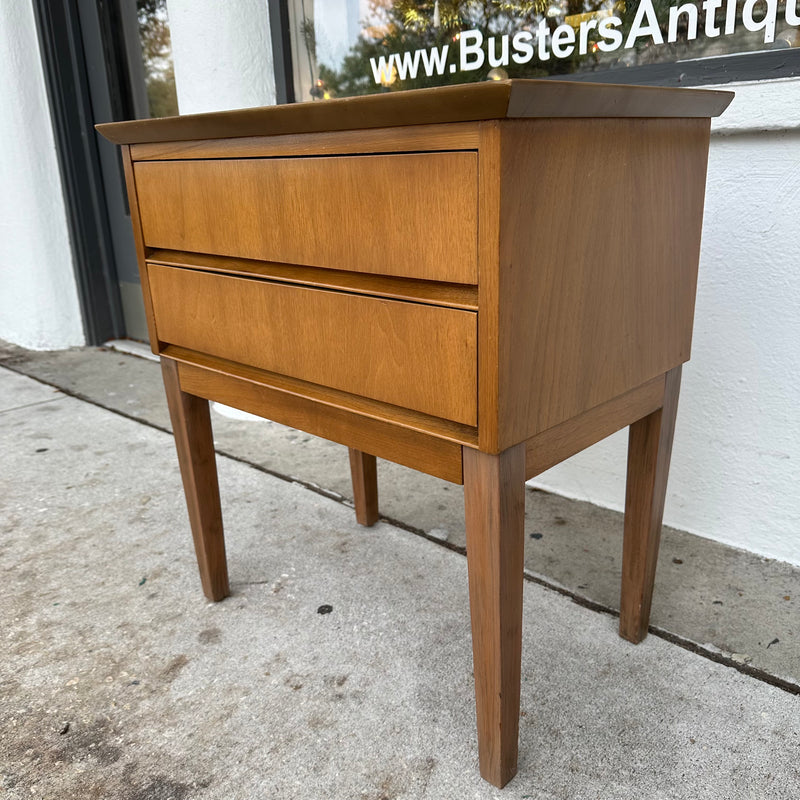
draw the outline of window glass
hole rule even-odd
[[[290,23],[296,100],[307,100],[511,77],[539,77],[601,71],[800,46],[800,0],[552,0],[290,0]]]
[[[139,36],[140,41],[149,116],[154,117],[176,116],[178,112],[169,24],[166,0],[136,0]]]

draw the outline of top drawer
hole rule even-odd
[[[362,272],[468,284],[477,284],[477,154],[471,151],[390,155],[137,162],[134,167],[144,241],[147,246]]]

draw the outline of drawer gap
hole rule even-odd
[[[332,159],[352,157],[356,155],[360,158],[411,155],[420,155],[421,151],[417,149],[400,149],[396,150],[388,149],[377,149],[365,152],[361,149],[357,153],[351,152],[329,152],[322,155],[318,152],[300,153],[256,153],[236,154],[234,159],[244,161],[249,161],[277,159]],[[135,157],[133,161],[160,161],[164,162],[201,161],[217,161],[234,157],[229,151],[221,154],[215,151],[205,154],[197,155],[195,150],[183,156],[178,152],[169,156],[162,156],[158,158]],[[423,154],[473,153],[477,155],[477,148],[443,148],[424,149]]]
[[[263,370],[174,345],[163,345],[159,344],[159,354],[183,363],[191,364],[223,374],[230,375],[277,390],[285,394],[306,398],[327,406],[341,409],[373,419],[387,421],[395,425],[467,446],[477,447],[477,429],[472,427],[327,387]]]
[[[434,151],[443,152],[477,150],[479,145],[479,122],[463,122],[445,125],[416,125],[397,128],[386,128],[334,131],[307,134],[301,137],[294,135],[243,136],[233,138],[151,142],[131,145],[131,153],[133,161],[152,160],[206,159],[249,157],[288,157],[300,155],[345,155],[410,153]]]
[[[158,249],[148,252],[147,262],[159,265],[194,269],[208,272],[264,279],[316,288],[321,288],[472,311],[478,311],[478,293],[477,286],[462,284],[411,279],[322,268],[209,255],[179,251]]]

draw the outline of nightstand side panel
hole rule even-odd
[[[556,119],[505,122],[502,128],[500,239],[498,274],[498,416],[500,449],[509,447],[618,396],[688,360],[690,353],[710,125],[707,119]]]

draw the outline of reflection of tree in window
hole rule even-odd
[[[176,115],[178,111],[166,0],[137,0],[137,8],[139,31],[149,106],[151,116],[160,117]]]
[[[490,0],[482,2],[469,0],[369,0],[370,13],[358,40],[351,48],[338,69],[326,64],[319,64],[319,77],[331,94],[352,95],[399,89],[408,89],[447,84],[485,80],[490,67],[474,72],[446,72],[442,75],[426,76],[421,69],[415,78],[396,79],[382,86],[375,83],[369,64],[371,59],[396,53],[447,46],[455,55],[457,51],[459,34],[466,30],[478,30],[484,35],[484,49],[489,48],[489,39],[521,30],[542,19],[549,4],[548,0]],[[504,70],[509,77],[549,74],[546,69],[531,70],[531,64],[524,68],[510,63]],[[568,4],[584,9],[584,0],[568,0]],[[565,64],[564,71],[571,71]]]
[[[319,62],[315,96],[353,95],[508,77],[538,77],[676,61],[800,45],[798,29],[788,24],[798,0],[368,0],[360,35],[339,63]],[[480,68],[463,70],[459,55],[463,32],[478,31],[470,39],[484,55]],[[440,53],[448,47],[444,69],[408,68],[416,52]],[[513,36],[524,30],[536,52],[528,59],[511,51]],[[752,29],[773,7],[778,18],[774,41],[765,40],[764,30]],[[393,69],[376,72],[375,65],[382,58],[386,64],[394,54]],[[654,19],[653,35],[634,35],[651,24]],[[406,58],[404,69],[397,69],[401,56]],[[750,30],[742,17],[749,14]],[[613,40],[607,33],[613,26]]]

